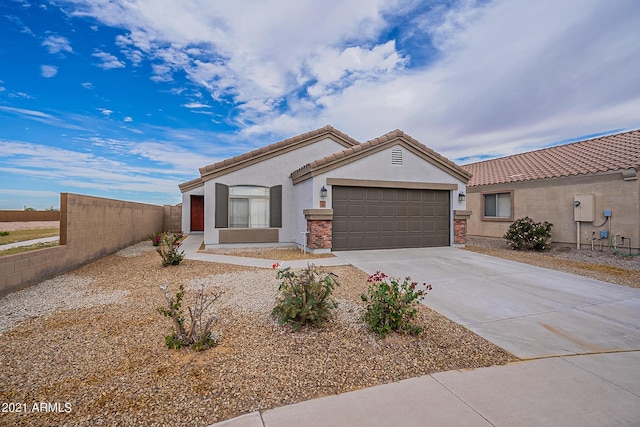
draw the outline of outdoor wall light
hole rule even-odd
[[[461,202],[462,202],[466,200],[466,196],[464,192],[460,192],[458,195],[458,201]]]
[[[320,194],[321,198],[326,198],[328,193],[328,191],[326,187],[324,186],[323,185],[320,191]]]

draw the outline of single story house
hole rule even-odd
[[[470,164],[462,166],[473,176],[469,183],[467,195],[467,208],[474,213],[468,224],[468,236],[502,237],[511,223],[516,219],[528,216],[539,222],[546,221],[553,223],[552,242],[574,245],[608,244],[609,237],[615,234],[617,245],[634,248],[640,248],[640,130],[635,130]],[[621,237],[625,237],[623,245]]]
[[[400,130],[396,130],[362,144],[331,126],[326,126],[201,168],[199,178],[179,185],[183,199],[182,230],[187,233],[204,233],[204,243],[207,249],[223,245],[296,245],[317,253],[342,250],[447,246],[464,243],[466,238],[466,221],[470,213],[466,211],[464,195],[471,174]]]

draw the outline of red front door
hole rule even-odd
[[[204,196],[197,196],[191,195],[191,231],[204,231]]]

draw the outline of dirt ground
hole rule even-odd
[[[28,222],[0,222],[0,231],[8,231],[30,229],[39,229],[52,228],[59,227],[59,221],[32,221]]]

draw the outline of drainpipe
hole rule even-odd
[[[306,256],[307,238],[308,231],[302,231],[301,233],[303,236],[303,252]]]
[[[577,240],[576,247],[579,251],[580,249],[580,221],[576,221],[577,236]]]

